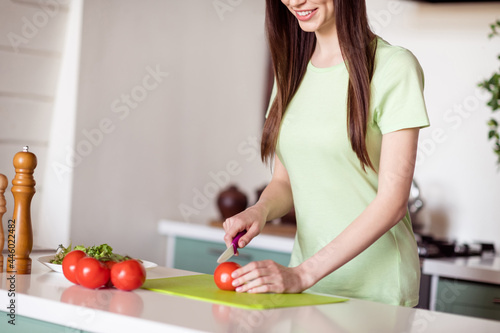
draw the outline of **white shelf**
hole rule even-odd
[[[472,281],[485,283],[496,284],[500,285],[500,257],[496,257],[488,259],[483,259],[478,256],[468,257],[429,259],[424,259],[423,270],[423,274],[433,275],[443,277]]]
[[[203,225],[199,224],[180,222],[162,219],[158,223],[158,231],[161,235],[168,236],[177,236],[203,240],[223,243],[224,230],[220,228]],[[250,248],[254,248],[280,252],[291,253],[292,251],[294,240],[293,238],[270,235],[260,234],[251,241],[247,246]]]

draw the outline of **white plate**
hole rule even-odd
[[[62,273],[62,266],[63,265],[50,263],[50,262],[54,257],[54,255],[50,255],[46,256],[42,256],[38,258],[38,261],[51,269],[56,272]],[[147,269],[148,269],[156,267],[159,266],[155,263],[147,261],[141,259],[142,262],[146,270]]]

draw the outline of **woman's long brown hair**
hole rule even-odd
[[[366,130],[369,111],[370,93],[370,84],[373,73],[376,45],[375,35],[370,30],[367,18],[365,0],[333,0],[338,38],[343,58],[349,73],[349,81],[347,94],[347,124],[351,146],[359,159],[364,170],[366,166],[374,169],[368,154],[366,146]],[[277,94],[271,105],[269,114],[264,125],[261,146],[261,157],[264,162],[269,162],[275,154],[281,121],[288,105],[298,89],[307,69],[307,65],[313,53],[316,43],[315,33],[309,32],[304,32],[300,27],[295,17],[281,1],[273,0],[266,0],[266,30],[277,88]]]

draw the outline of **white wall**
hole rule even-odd
[[[164,238],[157,234],[157,222],[162,218],[204,223],[218,216],[214,197],[221,188],[210,175],[225,173],[228,163],[232,174],[229,181],[239,185],[253,199],[255,190],[268,180],[270,173],[260,162],[257,147],[251,148],[248,137],[259,137],[263,119],[266,61],[266,46],[263,27],[263,2],[246,1],[219,16],[211,1],[161,1],[86,0],[84,4],[81,61],[76,128],[76,152],[81,158],[74,169],[73,199],[71,221],[71,238],[74,244],[107,242],[118,251],[163,263]],[[182,216],[179,206],[192,212],[192,216]],[[211,198],[202,199],[197,190]],[[155,80],[151,71],[159,73]],[[227,181],[221,175],[220,182]]]
[[[35,241],[39,232],[38,223],[40,204],[44,195],[44,175],[47,168],[46,158],[51,128],[51,121],[57,84],[68,12],[65,0],[58,1],[16,0],[0,0],[0,172],[8,177],[9,185],[5,194],[7,202],[7,211],[3,218],[3,227],[6,228],[7,222],[13,216],[13,197],[11,191],[11,182],[14,176],[13,157],[26,144],[37,157],[38,165],[34,174],[37,184],[31,207],[31,213]]]
[[[492,241],[500,248],[500,175],[497,171],[496,158],[487,139],[487,121],[492,113],[485,105],[485,95],[477,87],[477,83],[490,76],[500,65],[497,56],[500,52],[500,38],[488,39],[489,25],[500,18],[500,3],[432,4],[420,2],[404,1],[370,0],[368,5],[373,27],[389,42],[407,47],[417,56],[424,70],[426,79],[426,100],[432,127],[421,131],[419,155],[415,177],[420,187],[426,206],[420,217],[427,230],[437,236],[455,239],[460,242]]]
[[[62,54],[56,93],[51,121],[49,145],[44,163],[47,167],[43,179],[45,184],[43,197],[41,198],[39,215],[35,225],[38,230],[35,235],[36,244],[42,247],[55,247],[55,244],[63,244],[67,247],[70,242],[70,229],[72,201],[73,169],[60,161],[67,161],[67,149],[74,146],[75,132],[75,122],[77,111],[78,86],[80,55],[80,45],[83,10],[83,0],[71,0],[68,10],[68,22],[66,26],[64,47]]]

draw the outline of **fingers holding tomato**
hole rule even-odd
[[[310,286],[305,282],[303,274],[300,267],[289,267],[283,266],[271,260],[260,261],[252,262],[235,271],[233,275],[234,279],[233,284],[237,292],[260,293],[299,293],[305,290]]]

